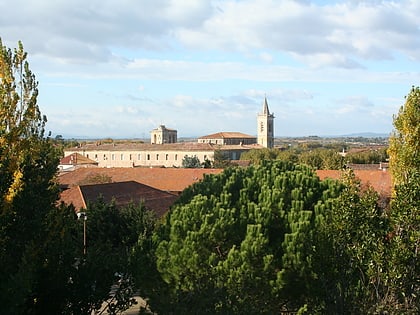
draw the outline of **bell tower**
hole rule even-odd
[[[267,99],[265,96],[263,104],[262,113],[259,113],[257,117],[257,140],[258,144],[264,147],[270,148],[274,148],[274,114],[270,112],[268,106]]]

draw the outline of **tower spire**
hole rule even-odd
[[[268,104],[266,96],[265,96],[263,104],[263,109],[262,114],[266,115],[270,115],[269,108],[268,109]]]

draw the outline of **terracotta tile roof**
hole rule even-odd
[[[134,181],[129,181],[125,182],[111,183],[77,186],[84,204],[84,209],[88,203],[95,202],[98,198],[102,197],[106,203],[110,203],[113,199],[118,207],[127,205],[131,202],[138,203],[143,201],[147,209],[152,210],[160,217],[169,210],[170,206],[174,203],[177,198],[177,196]]]
[[[391,177],[388,171],[376,169],[377,170],[354,170],[354,173],[357,178],[359,178],[362,184],[371,186],[382,196],[389,197],[391,194]],[[316,172],[318,177],[322,180],[326,178],[337,179],[341,178],[342,171],[338,170],[317,170]]]
[[[82,155],[78,153],[73,153],[69,155],[65,157],[64,157],[60,160],[60,164],[63,165],[77,165],[92,164],[96,165],[98,164],[97,162]]]
[[[236,138],[247,138],[256,139],[256,137],[248,135],[243,133],[237,132],[220,132],[216,133],[200,137],[199,139],[215,139]]]
[[[82,146],[71,148],[64,149],[69,153],[70,151],[81,152],[90,150],[91,151],[97,150],[98,151],[164,151],[214,151],[215,149],[213,145],[208,143],[188,142],[180,142],[176,143],[155,144],[141,143],[107,143],[103,144],[97,143],[88,143]]]
[[[184,190],[185,188],[203,178],[204,174],[217,174],[223,171],[222,169],[199,169],[177,168],[81,168],[71,172],[59,175],[58,179],[61,186],[69,187],[77,185],[88,177],[92,177],[96,175],[103,175],[111,177],[112,182],[133,181],[147,185],[163,191],[180,192]]]

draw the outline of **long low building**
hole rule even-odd
[[[184,143],[160,144],[128,143],[114,143],[108,144],[94,143],[89,143],[78,147],[65,149],[64,155],[67,156],[77,153],[98,163],[98,167],[181,167],[184,156],[193,157],[197,157],[201,163],[207,161],[214,161],[214,153],[219,150],[224,156],[230,160],[239,160],[241,154],[254,148],[261,148],[258,144],[250,145],[218,145],[207,143],[186,142]]]

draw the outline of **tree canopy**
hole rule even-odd
[[[392,178],[395,185],[406,183],[410,175],[414,172],[418,172],[420,168],[420,87],[413,87],[406,98],[406,102],[400,109],[398,114],[394,118],[394,126],[395,128],[390,138],[389,154],[390,156],[390,166],[392,173]]]
[[[231,313],[268,314],[286,310],[296,311],[306,303],[308,285],[313,279],[312,264],[314,240],[313,235],[316,213],[330,208],[332,200],[339,194],[341,187],[337,182],[319,180],[310,168],[277,161],[247,168],[229,168],[217,176],[205,177],[203,181],[185,190],[181,196],[178,204],[170,213],[158,236],[160,240],[156,253],[157,266],[172,295],[172,308],[180,312],[193,308],[198,313]]]

